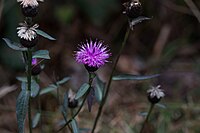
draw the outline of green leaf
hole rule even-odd
[[[113,77],[112,79],[117,81],[118,80],[135,80],[136,81],[141,80],[145,80],[153,78],[160,76],[160,74],[150,75],[145,76],[137,75],[125,74],[121,74],[123,75],[118,75]]]
[[[17,121],[18,125],[19,133],[24,133],[24,125],[26,116],[28,109],[29,93],[25,88],[26,88],[25,85],[26,87],[26,83],[22,83],[22,89],[17,99],[16,105],[16,109]]]
[[[140,16],[140,17],[134,19],[130,19],[129,22],[129,24],[131,28],[132,30],[134,26],[144,21],[152,19],[144,16]]]
[[[27,82],[27,77],[16,77],[17,80],[23,82]]]
[[[62,108],[62,113],[65,120],[67,123],[67,119],[68,109],[67,111],[68,107],[68,92],[66,92],[64,96],[64,98]]]
[[[154,105],[157,105],[155,106],[162,108],[162,109],[166,109],[167,108],[164,104],[158,103]]]
[[[77,123],[75,119],[72,119],[71,124],[73,131],[73,133],[79,133],[79,129]]]
[[[39,92],[40,88],[40,87],[36,81],[32,79],[31,82],[31,97],[33,98],[37,96]],[[24,84],[24,88],[27,89],[27,77],[16,77],[16,79],[20,81]]]
[[[50,59],[49,52],[48,50],[40,50],[36,51],[34,54],[33,52],[33,57],[31,58],[39,58],[46,59]]]
[[[41,113],[37,113],[34,117],[32,123],[32,128],[35,128],[38,124],[40,120],[41,116]]]
[[[75,97],[76,100],[83,96],[87,91],[89,88],[89,84],[85,83],[79,88],[79,89]]]
[[[27,51],[27,48],[22,47],[19,43],[14,42],[6,38],[2,38],[11,49],[19,51]]]
[[[43,89],[41,89],[40,94],[41,95],[46,94],[57,89],[59,87],[53,84],[52,84],[47,87]]]
[[[56,39],[52,37],[45,32],[41,30],[37,29],[37,31],[36,31],[38,35],[40,35],[47,39],[52,40],[56,40]]]
[[[95,91],[93,87],[90,87],[89,94],[87,95],[87,99],[88,111],[91,112],[93,104],[94,104],[95,95]]]
[[[144,117],[147,116],[148,113],[146,112],[140,112],[139,115]]]
[[[105,88],[105,83],[102,81],[101,80],[97,75],[96,82],[95,95],[96,99],[98,102],[99,103],[102,101],[104,88]]]
[[[55,82],[59,85],[63,84],[70,80],[70,77],[66,77],[61,80],[57,82]]]
[[[32,80],[31,85],[31,97],[33,97],[33,98],[37,96],[39,92],[40,88],[40,87],[36,81],[34,80]]]

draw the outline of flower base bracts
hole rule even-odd
[[[24,7],[22,6],[21,8],[22,12],[25,17],[35,17],[38,13],[38,6],[30,6]]]
[[[35,46],[38,42],[38,37],[36,37],[30,41],[23,38],[20,39],[20,41],[21,45],[27,48],[30,48]]]

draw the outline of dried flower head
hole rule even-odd
[[[130,19],[132,19],[136,18],[140,16],[142,12],[142,7],[140,2],[138,1],[140,0],[132,0],[123,4],[125,8],[125,11],[123,13],[127,15]]]
[[[21,5],[24,7],[28,7],[29,6],[34,7],[38,6],[38,1],[44,2],[43,1],[45,0],[17,0],[17,2],[21,2]]]
[[[20,25],[19,23],[20,27],[17,27],[18,33],[17,31],[18,37],[19,37],[24,39],[28,41],[31,41],[37,37],[36,28],[40,27],[38,26],[40,25],[36,24],[31,27],[30,28],[26,22],[24,23],[20,23]]]
[[[165,96],[165,95],[162,89],[159,88],[162,86],[159,85],[155,87],[152,86],[151,89],[147,90],[148,96],[149,101],[154,104],[159,102],[161,98]]]
[[[78,51],[76,51],[75,57],[77,62],[80,63],[84,64],[85,65],[87,69],[92,68],[97,68],[97,69],[102,66],[107,62],[109,61],[107,60],[110,56],[111,54],[109,52],[109,48],[108,50],[107,46],[103,45],[103,42],[101,41],[94,41],[94,43],[91,39],[90,42],[86,41],[87,42],[81,45],[80,46]]]

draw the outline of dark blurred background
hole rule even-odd
[[[199,76],[200,72],[200,21],[199,10],[189,7],[187,1],[194,3],[200,9],[200,0],[141,0],[143,8],[143,15],[152,18],[151,20],[137,25],[130,35],[125,48],[118,64],[116,74],[126,73],[144,75],[160,73],[160,77],[150,80],[142,82],[125,81],[113,82],[112,87],[111,94],[106,105],[105,112],[97,129],[99,133],[135,133],[139,130],[144,118],[138,114],[139,112],[148,110],[149,105],[146,98],[146,91],[150,85],[156,85],[160,84],[165,91],[166,96],[161,102],[166,105],[166,109],[156,108],[151,120],[156,121],[153,126],[152,132],[165,133],[173,132],[182,133],[200,133],[200,102],[199,98],[200,92]],[[87,73],[83,66],[75,62],[73,55],[79,44],[87,39],[99,39],[104,41],[110,48],[112,53],[111,62],[107,64],[98,71],[99,76],[103,81],[107,80],[112,68],[112,63],[115,58],[123,39],[128,24],[126,16],[122,14],[124,0],[63,0],[55,1],[45,0],[39,7],[39,14],[33,21],[39,24],[39,28],[56,38],[56,41],[50,41],[40,37],[39,43],[36,49],[46,49],[50,51],[51,60],[46,61],[44,72],[40,74],[41,82],[41,88],[66,76],[72,76],[71,81],[62,87],[60,96],[62,99],[63,93],[70,88],[76,91],[81,84],[87,81]],[[17,132],[15,110],[16,98],[20,91],[20,85],[15,76],[23,76],[25,70],[20,53],[12,50],[0,39],[0,133],[13,133]],[[14,0],[0,0],[0,38],[7,37],[14,41],[19,42],[16,33],[16,28],[20,22],[24,21],[19,4]],[[43,121],[43,132],[48,133],[54,132],[58,127],[58,122],[62,119],[55,95],[50,94],[41,97],[42,108],[44,112]],[[98,108],[97,102],[94,106],[92,113],[88,113],[87,109],[84,110],[78,119],[81,128],[91,128],[93,120]],[[39,131],[36,127],[35,132]],[[193,12],[197,13],[196,17]]]

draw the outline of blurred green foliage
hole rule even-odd
[[[117,0],[97,0],[93,1],[89,0],[75,0],[76,3],[82,12],[96,25],[101,25],[105,23],[114,10],[118,10],[119,6],[119,1]]]

